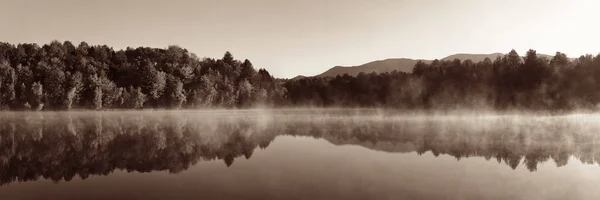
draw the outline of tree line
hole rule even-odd
[[[511,109],[555,110],[587,109],[596,108],[600,102],[600,67],[600,56],[585,55],[575,59],[570,59],[563,53],[558,52],[551,58],[539,57],[535,50],[529,50],[523,58],[513,49],[509,53],[494,59],[487,58],[480,62],[475,63],[470,60],[435,60],[430,63],[419,61],[415,66],[412,73],[407,73],[395,71],[390,73],[361,73],[356,76],[345,75],[333,77],[313,77],[285,82],[288,98],[292,104],[303,105],[356,107],[385,107],[431,109],[481,108],[502,110]]]
[[[62,42],[54,41],[41,47],[36,44],[23,44],[13,45],[6,43],[0,43],[0,108],[18,110],[27,109],[44,110],[93,109],[188,108],[221,107],[247,107],[259,104],[273,105],[284,98],[284,90],[266,70],[262,69],[256,71],[249,60],[240,61],[233,58],[232,54],[228,52],[220,59],[205,58],[201,59],[181,47],[171,46],[165,49],[142,47],[116,51],[105,45],[97,45],[93,46],[83,42],[76,46],[68,41]]]
[[[415,66],[412,73],[394,71],[389,73],[361,73],[356,76],[344,75],[333,77],[311,77],[295,79],[276,79],[265,69],[256,70],[249,60],[236,60],[228,51],[221,59],[201,58],[178,46],[170,46],[166,49],[143,47],[116,50],[105,45],[92,45],[82,42],[76,46],[68,41],[62,42],[54,41],[41,47],[36,44],[17,44],[0,43],[0,109],[21,110],[118,109],[161,108],[165,109],[194,108],[245,108],[257,106],[278,107],[310,106],[323,107],[383,107],[415,109],[481,108],[496,109],[531,109],[564,110],[582,108],[595,108],[600,102],[600,91],[595,90],[600,84],[600,56],[585,55],[573,60],[558,51],[551,59],[540,57],[532,49],[522,58],[514,49],[505,55],[475,63],[470,60],[435,60],[429,63],[419,61]]]

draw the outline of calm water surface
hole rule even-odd
[[[370,110],[277,110],[267,111],[252,110],[248,111],[113,112],[0,113],[0,199],[212,199],[558,199],[600,199],[600,165],[600,116],[592,115],[547,116],[535,115],[484,115],[480,114],[444,115],[424,115],[392,114]]]

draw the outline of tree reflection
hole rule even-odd
[[[584,124],[576,121],[566,122],[561,122],[561,118],[538,121],[525,120],[521,121],[509,121],[503,120],[489,120],[477,122],[473,122],[466,120],[425,120],[421,121],[407,120],[358,121],[346,120],[333,121],[338,125],[329,124],[322,129],[323,134],[311,135],[315,137],[323,137],[335,144],[353,144],[388,152],[415,152],[420,155],[430,152],[435,156],[443,154],[454,156],[457,160],[474,156],[483,157],[488,160],[495,158],[499,163],[503,163],[515,170],[521,164],[531,171],[536,171],[538,164],[553,159],[557,167],[567,165],[568,159],[572,156],[584,163],[591,164],[599,163],[600,156],[597,133],[600,129],[600,125],[594,123]],[[301,136],[304,133],[296,133]],[[342,129],[338,127],[347,127]]]
[[[267,119],[260,119],[250,116],[219,116],[208,118],[182,114],[167,114],[106,112],[99,114],[73,113],[9,113],[0,116],[0,183],[5,184],[17,181],[33,181],[41,178],[56,181],[69,181],[77,176],[84,179],[94,175],[107,175],[117,170],[132,172],[166,171],[176,173],[183,171],[199,162],[209,160],[223,160],[226,166],[231,166],[236,158],[250,159],[256,148],[265,149],[279,135],[306,136],[325,139],[333,144],[350,144],[387,152],[416,152],[420,155],[430,151],[434,156],[445,155],[454,156],[457,160],[475,156],[498,160],[515,170],[520,164],[532,171],[537,170],[538,164],[552,159],[558,167],[566,165],[571,155],[585,163],[598,163],[600,158],[594,126],[552,121],[543,122],[490,120],[474,122],[467,120],[412,120],[392,118],[375,120],[368,118],[318,117],[271,116]]]
[[[92,175],[107,175],[116,170],[143,172],[164,171],[175,173],[183,171],[202,160],[224,159],[228,166],[232,164],[234,158],[243,156],[249,159],[259,143],[267,143],[273,140],[275,136],[267,136],[255,137],[251,135],[243,135],[242,130],[254,129],[245,122],[227,123],[211,121],[204,123],[178,123],[185,119],[156,116],[117,115],[111,114],[96,115],[76,114],[55,114],[45,113],[33,118],[26,114],[17,114],[10,116],[2,116],[0,126],[0,182],[4,184],[16,181],[30,181],[42,178],[57,181],[64,180],[69,181],[76,176],[85,179]]]

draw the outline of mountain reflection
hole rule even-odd
[[[422,154],[429,151],[434,155],[447,154],[459,159],[476,156],[494,159],[515,169],[518,165],[524,165],[531,171],[536,171],[538,163],[553,160],[558,167],[566,165],[569,157],[573,156],[585,163],[599,163],[600,153],[596,132],[600,130],[593,120],[588,121],[562,117],[525,117],[417,118],[358,116],[326,115],[318,116],[285,114],[265,115],[243,113],[234,115],[222,114],[166,113],[159,114],[148,112],[133,113],[104,112],[95,114],[77,113],[8,113],[0,116],[0,183],[7,184],[16,181],[32,181],[41,178],[56,181],[68,181],[77,176],[85,179],[92,175],[107,175],[116,170],[141,172],[164,171],[178,173],[201,161],[219,159],[229,166],[238,158],[250,159],[256,148],[266,148],[278,135],[308,136],[324,139],[336,145],[359,145],[370,149],[388,152],[415,152]]]

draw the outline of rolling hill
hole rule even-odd
[[[416,63],[420,60],[426,63],[432,62],[432,60],[413,59],[403,58],[397,58],[393,59],[388,59],[375,61],[367,63],[362,65],[356,66],[336,66],[316,76],[318,77],[335,76],[339,75],[348,74],[354,76],[358,75],[360,72],[369,73],[373,72],[378,73],[391,72],[395,70],[403,72],[411,73],[413,68]],[[485,58],[489,58],[492,60],[496,59],[496,57],[505,55],[501,53],[493,53],[491,54],[456,54],[445,57],[440,60],[451,60],[456,59],[465,60],[469,59],[475,62],[483,61]],[[540,58],[541,57],[551,58],[552,56],[543,54],[539,54]],[[303,77],[304,76],[299,76],[295,78]]]
[[[356,76],[361,72],[369,73],[374,72],[379,73],[390,72],[396,70],[406,72],[412,72],[413,67],[418,61],[418,60],[402,58],[400,59],[389,59],[376,61],[368,63],[358,66],[347,67],[341,66],[337,66],[332,68],[317,76],[321,77],[330,76],[335,76],[339,75],[348,74],[352,76]],[[423,61],[428,63],[432,61],[424,60]]]

